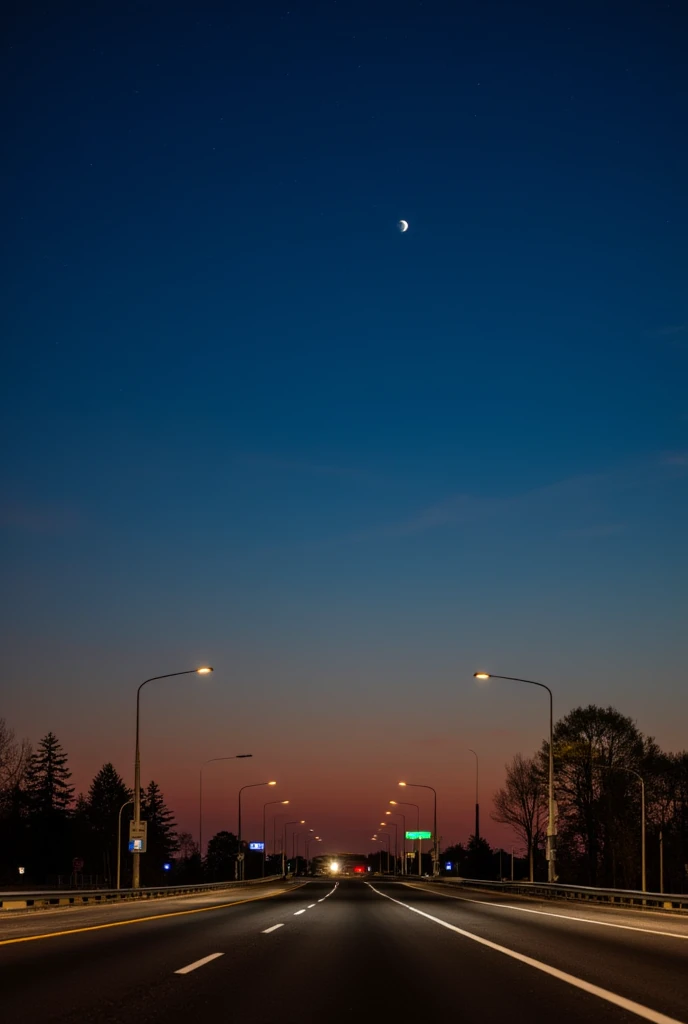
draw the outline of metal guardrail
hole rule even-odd
[[[81,906],[97,904],[105,905],[130,900],[142,900],[194,893],[199,893],[254,886],[260,884],[272,882],[283,879],[280,874],[266,877],[239,882],[204,883],[192,885],[175,885],[121,889],[61,890],[54,891],[0,892],[0,910],[15,910],[54,906]]]
[[[554,883],[506,882],[479,880],[463,878],[423,878],[422,881],[471,888],[482,888],[496,891],[572,901],[603,903],[609,905],[626,906],[644,909],[675,911],[688,911],[688,895],[640,892],[635,890],[606,889]]]

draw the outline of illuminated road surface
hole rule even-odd
[[[0,1020],[5,1024],[60,1022],[141,1024],[216,1021],[220,1024],[301,1024],[304,1020],[385,1024],[392,1020],[452,1020],[462,1024],[607,1022],[617,1024],[646,1019],[657,1024],[688,1020],[688,921],[671,915],[593,908],[421,885],[347,879],[339,883],[318,879],[301,884],[280,884],[229,896],[213,895],[129,906],[59,911],[0,920]]]

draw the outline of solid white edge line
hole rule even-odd
[[[224,953],[220,952],[212,954],[190,964],[174,972],[176,974],[183,975],[187,974],[208,963],[224,955]]]
[[[378,890],[372,884],[367,883],[373,891],[387,899],[453,932],[536,969],[557,979],[619,1007],[656,1024],[684,1024],[682,1022],[622,996],[553,967],[545,963],[476,935],[393,898]]]
[[[511,905],[479,900],[457,895],[451,892],[441,893],[452,899],[475,904],[488,906],[494,909],[508,910],[562,919],[576,922],[637,932],[684,940],[688,940],[688,933],[684,934],[663,931],[622,924],[615,922],[599,921],[592,919],[570,915],[560,914]],[[425,888],[406,881],[405,886],[421,891],[429,891]],[[440,889],[431,891],[439,893]]]
[[[262,931],[263,934],[267,934],[272,932],[284,926],[283,923],[278,923]]]
[[[305,912],[305,908],[294,913],[294,916],[297,916],[304,913]]]

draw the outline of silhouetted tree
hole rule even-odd
[[[117,852],[117,838],[119,811],[132,794],[112,764],[108,761],[99,771],[94,778],[89,789],[87,804],[87,816],[91,830],[90,852],[97,858],[97,874],[102,873],[107,885],[114,885],[114,877]],[[126,849],[128,834],[122,836],[122,847]]]
[[[466,860],[464,866],[464,877],[479,879],[488,878],[492,876],[492,850],[489,843],[482,837],[471,835],[468,842]]]
[[[450,862],[452,866],[451,874],[462,875],[464,866],[466,861],[467,853],[463,844],[459,843],[448,847],[440,854],[440,866],[443,871],[445,863]]]
[[[563,863],[578,863],[579,879],[589,885],[614,884],[617,862],[632,823],[638,820],[638,786],[628,774],[613,768],[627,768],[642,772],[645,749],[644,741],[634,722],[611,707],[588,706],[574,709],[554,726],[555,781],[558,810],[558,831]],[[548,753],[548,743],[544,742],[540,756],[541,769],[544,774]]]
[[[178,848],[178,840],[174,815],[165,804],[163,796],[157,783],[152,780],[142,794],[141,807],[141,818],[147,822],[147,850],[141,859],[142,868],[141,872],[149,884],[157,884],[162,876],[163,864],[169,861]]]
[[[69,822],[69,812],[74,790],[69,781],[71,774],[67,766],[67,757],[55,735],[50,731],[39,743],[37,750],[30,758],[26,773],[26,795],[28,818],[28,827],[31,844],[31,862],[34,874],[39,881],[47,873],[67,873],[71,871],[71,860]]]
[[[518,836],[526,846],[529,864],[529,879],[533,882],[534,872],[534,852],[544,834],[547,811],[547,790],[540,766],[534,758],[525,758],[520,754],[516,754],[510,764],[506,765],[506,785],[495,793],[493,819],[498,822],[511,825]]]
[[[238,850],[238,839],[233,833],[226,831],[221,831],[212,837],[208,844],[205,864],[207,872],[212,881],[222,881],[231,880],[234,876],[234,867]]]

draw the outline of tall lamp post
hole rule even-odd
[[[390,805],[399,806],[408,806],[416,808],[416,831],[420,831],[420,810],[419,805],[403,801],[399,802],[394,800],[389,800]],[[422,873],[421,864],[421,852],[422,848],[420,839],[418,842],[418,875],[420,879]]]
[[[641,787],[641,891],[646,893],[646,838],[645,815],[645,785],[643,777],[636,770],[616,765],[605,765],[601,764],[597,767],[607,770],[613,770],[624,771],[635,776],[640,781]]]
[[[413,784],[402,781],[398,785],[403,787],[424,788],[428,789],[433,792],[434,800],[433,829],[433,876],[437,876],[439,873],[438,835],[437,834],[437,797],[436,790],[431,786],[424,784]],[[419,876],[423,873],[419,862]]]
[[[298,820],[293,820],[284,823],[283,830],[282,859],[282,874],[286,875],[287,858],[286,854],[287,840],[287,827],[292,824],[305,824],[305,819]]]
[[[134,830],[138,835],[141,831],[140,780],[140,756],[139,735],[140,713],[140,694],[143,687],[150,682],[190,674],[208,674],[213,671],[213,667],[206,666],[195,669],[161,675],[144,680],[137,689],[136,708],[136,731],[135,754],[134,783]],[[140,888],[140,851],[134,851],[132,869],[132,888]]]
[[[553,697],[551,689],[546,685],[536,681],[514,677],[508,677],[482,672],[476,672],[473,677],[480,680],[495,679],[520,682],[537,686],[547,691],[549,696],[549,761],[548,784],[548,818],[547,841],[548,882],[557,882],[556,863],[556,831],[554,797],[554,771],[553,748]]]
[[[121,826],[122,812],[125,807],[133,803],[133,798],[132,798],[123,803],[118,812],[118,823],[117,858],[116,883],[116,888],[120,889],[121,867]]]
[[[288,800],[269,801],[263,804],[263,828],[262,832],[263,846],[262,876],[264,877],[265,873],[266,853],[265,845],[266,843],[266,808],[271,805],[277,804],[288,805],[290,801]],[[273,856],[275,852],[274,847],[274,836],[273,839]]]
[[[398,844],[398,825],[394,822],[388,822],[383,821],[379,823],[381,827],[385,827],[390,826],[394,828],[395,832],[394,855],[394,867],[393,874],[397,876],[398,854],[399,849]]]
[[[240,856],[243,852],[241,848],[242,836],[242,802],[241,797],[244,790],[250,788],[255,788],[263,786],[275,786],[277,781],[268,781],[255,784],[249,784],[240,788],[238,794],[238,836],[237,834],[239,854]],[[243,857],[239,862],[241,866],[239,873],[240,880],[244,880],[244,861]]]
[[[385,816],[398,816],[402,818],[402,839],[401,850],[402,854],[401,869],[401,874],[404,875],[407,873],[406,856],[406,820],[404,812],[394,812],[386,811]]]
[[[296,834],[295,839],[295,870],[298,862],[298,856],[299,840],[301,836],[306,835],[310,833],[314,833],[314,829],[310,829],[305,832],[300,832]]]
[[[390,873],[390,857],[391,837],[391,833],[377,833],[372,836],[373,841],[382,842],[384,838],[386,842],[387,875]]]
[[[212,762],[233,759],[251,758],[253,754],[242,754],[208,759],[201,764],[199,775],[199,850],[201,858],[203,857],[203,844],[202,821],[203,795],[203,770],[206,765]]]
[[[322,842],[322,838],[319,836],[309,836],[305,841],[305,848],[306,870],[307,874],[309,869],[310,851],[310,845],[312,841],[318,842]]]
[[[477,752],[471,748],[468,748],[470,752],[474,754],[476,762],[476,779],[475,816],[475,833],[476,841],[479,840],[479,761]]]

